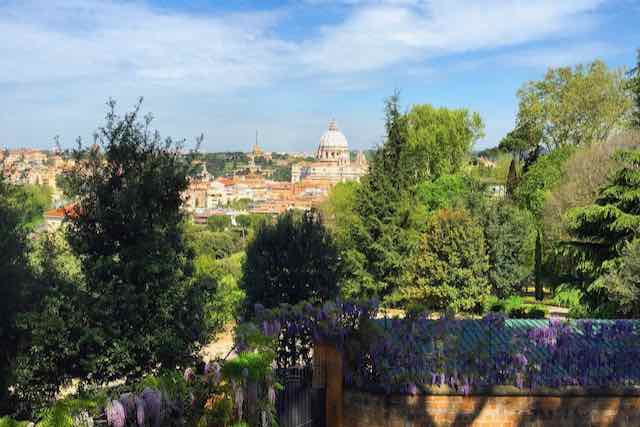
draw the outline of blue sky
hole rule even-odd
[[[398,88],[405,108],[418,103],[477,110],[486,122],[486,138],[478,143],[477,148],[495,145],[512,127],[517,106],[516,92],[525,81],[542,78],[547,67],[584,63],[600,57],[612,67],[633,66],[636,48],[640,48],[640,0],[353,0],[247,1],[162,0],[132,1],[100,0],[0,0],[0,147],[53,147],[53,137],[59,135],[64,146],[71,146],[78,135],[88,140],[105,115],[105,101],[112,96],[123,111],[131,108],[138,96],[145,97],[144,108],[156,117],[155,124],[162,134],[191,141],[202,132],[205,137],[203,150],[249,150],[258,129],[261,146],[272,151],[313,151],[330,118],[335,118],[354,149],[371,148],[383,140],[383,100]]]

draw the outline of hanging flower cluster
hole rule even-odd
[[[624,320],[614,321],[564,321],[553,319],[543,324],[513,323],[498,313],[491,313],[481,320],[429,319],[424,316],[401,319],[376,319],[377,307],[374,301],[363,304],[338,301],[320,306],[305,304],[294,306],[283,305],[279,310],[268,310],[258,307],[256,318],[262,332],[277,340],[277,359],[279,367],[310,364],[312,343],[330,341],[343,348],[345,360],[345,383],[354,387],[389,393],[418,394],[433,386],[447,386],[461,393],[468,394],[475,388],[507,384],[523,388],[579,386],[592,387],[622,387],[640,384],[640,322]]]
[[[145,388],[143,392],[138,396],[131,393],[124,393],[116,400],[108,401],[105,407],[105,412],[107,420],[107,425],[111,427],[123,427],[126,425],[136,425],[139,427],[149,426],[154,427],[159,427],[162,423],[166,411],[165,408],[171,405],[163,397],[161,392],[157,390],[149,388]]]

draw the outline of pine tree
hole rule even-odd
[[[368,174],[362,180],[356,196],[356,212],[359,218],[350,235],[351,248],[345,251],[344,258],[352,277],[347,278],[357,290],[352,292],[361,296],[376,296],[383,299],[398,288],[406,268],[407,261],[418,240],[418,234],[412,225],[411,213],[414,207],[412,203],[412,187],[417,178],[410,163],[410,149],[406,136],[406,118],[399,112],[398,95],[396,94],[387,100],[386,109],[386,120],[387,140],[374,154]]]
[[[593,282],[591,287],[592,299],[592,304],[600,306],[607,298],[604,282],[597,280],[602,275],[615,270],[619,266],[621,254],[627,243],[637,237],[640,227],[640,151],[619,151],[613,157],[623,165],[614,175],[610,184],[604,188],[594,205],[570,210],[567,215],[567,229],[574,240],[567,242],[582,254],[583,263],[580,267]]]

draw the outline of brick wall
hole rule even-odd
[[[490,396],[385,396],[359,392],[347,391],[344,397],[344,427],[411,427],[434,426],[513,427],[621,426],[640,426],[640,397],[586,397]]]

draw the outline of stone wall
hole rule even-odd
[[[622,426],[640,426],[640,396],[617,397],[563,396],[451,396],[441,395],[419,396],[387,396],[351,391],[347,391],[344,396],[344,427],[401,427],[448,426],[499,427],[517,427]]]

